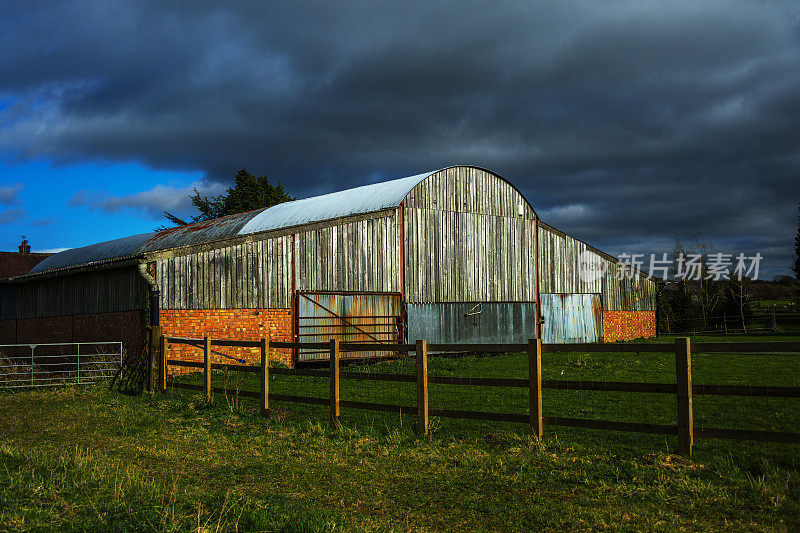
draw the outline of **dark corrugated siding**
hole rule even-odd
[[[145,308],[149,289],[135,266],[115,269],[89,272],[37,280],[22,284],[8,284],[0,287],[0,296],[2,303],[0,309],[0,319],[18,318],[32,318],[79,314],[88,314],[127,311]]]

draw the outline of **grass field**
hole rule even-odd
[[[523,424],[433,419],[429,437],[415,435],[413,413],[390,415],[343,408],[340,431],[328,428],[326,407],[273,402],[274,414],[268,421],[257,415],[255,400],[237,398],[234,390],[258,390],[253,375],[216,373],[213,384],[233,391],[207,403],[194,393],[175,390],[167,394],[128,396],[102,388],[68,388],[0,394],[0,529],[147,530],[182,531],[194,529],[255,531],[505,529],[794,530],[800,528],[800,446],[752,442],[697,440],[692,460],[674,455],[675,437],[548,427],[541,443],[530,438]],[[544,390],[545,415],[674,424],[675,400],[673,395]],[[564,354],[543,355],[543,378],[674,382],[674,360],[670,354]],[[800,431],[800,399],[695,396],[695,425],[722,427]],[[800,358],[788,356],[694,354],[694,383],[800,386]],[[526,389],[430,385],[430,407],[523,413],[528,409]],[[495,377],[525,377],[528,363],[522,354],[460,358],[430,357],[429,374]],[[414,384],[342,380],[341,399],[415,405]],[[327,379],[273,376],[271,392],[327,397]],[[411,360],[347,367],[348,371],[414,373]],[[735,337],[735,340],[794,340],[798,337]]]

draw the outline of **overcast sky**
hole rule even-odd
[[[717,251],[765,255],[761,277],[789,273],[800,198],[800,8],[799,2],[661,2],[616,2],[389,2],[82,2],[3,2],[0,26],[0,250],[16,249],[21,234],[27,235],[35,250],[74,247],[154,229],[164,209],[187,215],[192,188],[214,195],[223,190],[241,166],[282,182],[291,195],[303,197],[457,164],[474,164],[494,170],[519,187],[545,221],[607,251],[618,254],[668,251],[675,237],[684,238],[696,226]]]

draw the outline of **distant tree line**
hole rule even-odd
[[[658,329],[660,334],[708,331],[724,331],[732,329],[746,332],[754,320],[762,320],[755,326],[770,326],[763,322],[765,310],[784,312],[800,312],[800,219],[799,215],[794,251],[793,269],[794,277],[783,275],[770,281],[754,280],[744,277],[740,280],[735,276],[725,279],[716,280],[709,276],[709,267],[706,257],[712,246],[700,238],[699,232],[694,232],[689,241],[685,242],[676,239],[673,251],[674,256],[693,254],[701,254],[699,279],[676,279],[660,283],[658,297]],[[771,306],[757,308],[757,302],[774,301]]]

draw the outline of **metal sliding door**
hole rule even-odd
[[[544,321],[541,331],[543,343],[586,343],[599,342],[602,336],[602,310],[599,294],[541,294],[542,310]]]

